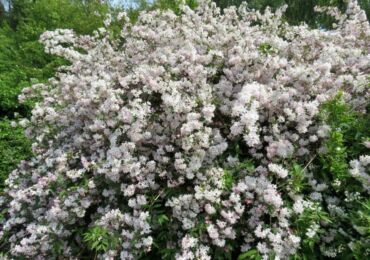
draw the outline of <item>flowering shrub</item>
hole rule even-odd
[[[110,16],[94,36],[78,36],[71,30],[46,31],[41,38],[47,52],[64,57],[70,61],[48,84],[37,84],[23,91],[20,100],[33,99],[37,101],[30,120],[19,121],[33,141],[33,159],[23,162],[10,174],[2,201],[4,218],[0,229],[3,245],[12,257],[43,259],[58,256],[77,258],[97,254],[100,259],[232,259],[270,259],[304,258],[322,255],[328,257],[367,256],[370,244],[369,219],[369,171],[370,167],[368,117],[370,54],[370,28],[365,15],[354,0],[349,2],[345,15],[332,8],[319,8],[318,11],[328,12],[338,20],[334,30],[327,31],[311,29],[305,25],[290,26],[281,19],[285,6],[274,13],[267,10],[262,14],[243,5],[237,10],[232,7],[221,13],[210,1],[201,1],[195,11],[183,5],[178,16],[171,11],[142,12],[136,24],[131,24],[123,12],[116,18],[124,21],[120,37],[115,39],[109,31]]]

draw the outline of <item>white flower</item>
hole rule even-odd
[[[207,226],[207,231],[210,237],[210,238],[215,240],[218,239],[219,235],[217,230],[213,224],[211,224]]]
[[[210,204],[206,204],[205,207],[205,211],[206,209],[207,214],[211,215],[216,213],[216,212],[215,208],[211,205]]]
[[[282,178],[286,178],[288,175],[288,171],[281,166],[273,163],[270,163],[268,166],[269,171],[273,172],[274,173],[279,177]]]
[[[303,199],[299,199],[295,201],[293,205],[293,209],[295,213],[299,214],[303,213],[305,206],[304,208],[304,204],[302,200]]]
[[[186,235],[182,240],[181,245],[183,249],[186,249],[195,247],[198,242],[198,239],[195,238],[188,235]]]

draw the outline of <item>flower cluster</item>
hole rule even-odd
[[[97,252],[101,259],[138,259],[145,255],[173,257],[177,259],[210,259],[217,254],[255,253],[264,258],[286,259],[307,245],[317,244],[325,256],[334,256],[344,251],[335,244],[335,237],[340,235],[341,229],[331,223],[327,215],[345,217],[346,211],[342,204],[369,191],[369,156],[363,155],[350,163],[348,178],[358,179],[364,188],[358,192],[338,193],[327,178],[318,178],[318,154],[326,154],[329,148],[324,145],[333,130],[330,124],[320,117],[321,106],[341,91],[346,102],[360,113],[364,113],[370,96],[368,82],[370,63],[370,27],[363,12],[354,0],[349,2],[347,13],[338,15],[335,10],[329,9],[339,20],[334,30],[311,29],[305,25],[292,26],[283,21],[284,6],[273,13],[268,9],[263,13],[248,9],[246,5],[226,9],[223,13],[211,1],[200,1],[195,11],[184,5],[179,16],[170,11],[141,12],[136,24],[129,23],[125,13],[118,14],[123,21],[122,30],[117,39],[108,31],[112,17],[93,36],[79,36],[69,29],[43,33],[41,39],[47,52],[63,57],[69,61],[48,84],[37,84],[24,90],[19,100],[37,97],[30,120],[21,121],[33,143],[34,158],[23,162],[9,176],[1,203],[8,210],[0,226],[0,234],[11,256],[46,260],[53,256],[73,258],[90,250],[83,241],[83,233],[93,227],[102,227],[119,240],[117,245],[110,244],[106,252]]]
[[[353,177],[359,179],[362,184],[364,189],[370,192],[370,174],[369,176],[370,170],[370,156],[368,155],[363,155],[357,160],[352,160],[350,163],[351,166],[350,173]]]

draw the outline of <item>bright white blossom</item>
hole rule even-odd
[[[268,168],[271,172],[276,174],[278,177],[282,178],[286,178],[288,175],[288,171],[281,166],[276,164],[270,163],[268,166]]]

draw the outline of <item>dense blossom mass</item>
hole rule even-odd
[[[32,99],[36,102],[30,119],[20,121],[29,137],[33,139],[33,159],[23,162],[9,176],[1,203],[9,209],[0,227],[0,236],[7,241],[10,256],[34,259],[49,259],[53,256],[77,258],[88,251],[83,234],[94,228],[108,231],[110,238],[107,250],[97,252],[101,259],[137,259],[163,249],[177,259],[212,259],[214,255],[230,250],[234,253],[255,252],[264,258],[285,259],[301,250],[307,240],[318,241],[323,255],[333,257],[341,253],[344,247],[351,247],[351,239],[338,247],[336,237],[347,231],[337,227],[340,222],[306,219],[306,229],[297,229],[298,225],[307,212],[321,213],[324,209],[332,216],[346,214],[342,199],[329,189],[330,182],[316,178],[316,157],[326,153],[328,148],[324,144],[332,129],[320,116],[321,106],[340,92],[345,102],[361,113],[365,113],[370,94],[368,86],[370,67],[370,28],[365,15],[355,1],[349,1],[346,13],[330,8],[321,7],[316,11],[327,12],[337,20],[333,30],[312,29],[305,25],[291,26],[282,20],[285,6],[272,13],[268,8],[264,13],[247,9],[246,5],[226,9],[223,13],[210,1],[201,1],[195,11],[183,5],[179,16],[170,11],[142,12],[135,24],[130,23],[125,13],[107,18],[105,28],[101,28],[92,36],[78,36],[71,30],[46,31],[41,38],[47,52],[64,57],[71,64],[62,68],[47,84],[37,84],[23,91],[19,101]],[[349,173],[364,189],[357,194],[348,192],[345,197],[349,202],[355,196],[367,196],[370,189],[370,156],[365,154],[351,161]],[[294,162],[299,163],[308,186],[303,189],[294,189],[296,179],[291,170]],[[111,35],[110,22],[119,19],[123,25],[119,37]]]

